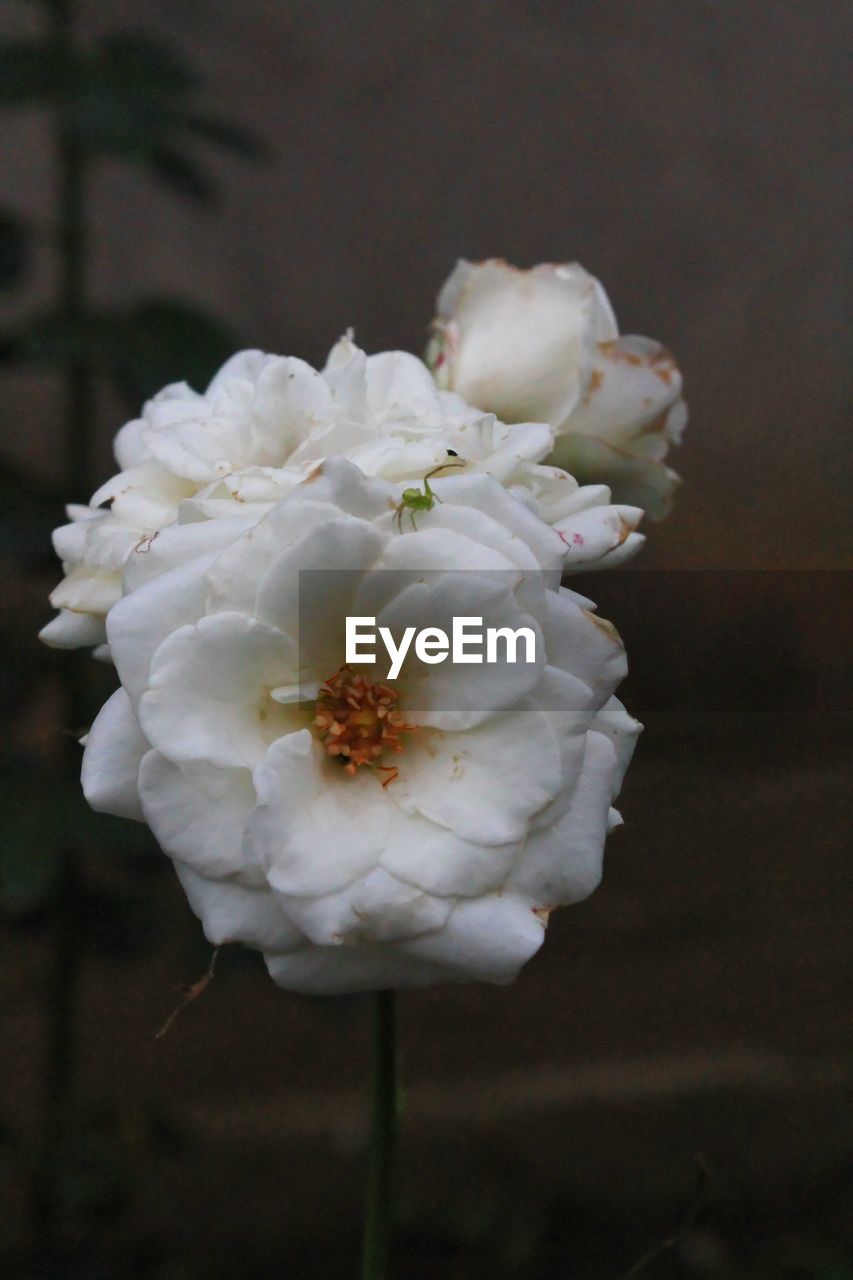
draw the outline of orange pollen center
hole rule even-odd
[[[398,696],[395,690],[385,685],[374,683],[367,677],[344,666],[320,687],[313,724],[329,756],[342,759],[346,772],[353,776],[359,766],[371,765],[388,775],[383,782],[383,786],[395,780],[399,772],[396,767],[377,763],[385,752],[402,752],[401,734],[413,732],[417,726],[405,723],[396,705]]]

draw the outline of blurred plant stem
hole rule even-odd
[[[84,942],[81,933],[81,860],[72,838],[64,847],[52,913],[50,971],[47,983],[48,1021],[45,1052],[43,1128],[35,1180],[33,1214],[37,1254],[50,1259],[62,1253],[62,1167],[73,1114],[76,1048],[76,1005]],[[84,318],[86,303],[85,159],[78,142],[58,111],[56,123],[57,195],[57,312],[63,324],[72,332]],[[79,357],[63,371],[63,435],[66,491],[78,502],[87,501],[90,470],[90,416],[92,411],[93,373],[84,357]],[[84,718],[84,691],[81,665],[70,656],[62,666],[62,725],[69,733],[66,766],[79,770],[78,734]],[[51,7],[52,35],[59,58],[71,58],[75,45],[74,0],[53,0]]]
[[[71,333],[85,319],[86,299],[87,237],[85,219],[86,159],[78,140],[60,117],[57,122],[58,204],[59,317]],[[90,443],[89,422],[92,409],[93,373],[84,357],[80,357],[68,366],[65,377],[64,433],[68,491],[76,502],[86,501],[90,470]],[[57,42],[70,61],[74,46],[74,0],[54,0],[54,29]]]
[[[362,1257],[361,1280],[385,1280],[392,1239],[394,1209],[395,1169],[400,1098],[399,1093],[397,1035],[396,996],[394,991],[378,991],[373,998],[373,1117]]]

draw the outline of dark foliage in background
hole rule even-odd
[[[88,45],[78,38],[73,0],[44,0],[43,34],[0,43],[0,110],[47,112],[55,145],[56,205],[49,226],[34,225],[19,208],[0,208],[0,298],[17,318],[0,326],[0,361],[10,368],[31,365],[60,380],[64,407],[56,425],[57,447],[67,460],[61,493],[0,457],[0,544],[40,572],[51,562],[50,530],[64,521],[64,501],[84,502],[98,481],[91,473],[91,442],[99,385],[111,383],[133,415],[143,400],[171,381],[185,380],[202,389],[216,369],[241,343],[228,324],[191,303],[173,296],[133,297],[116,310],[97,308],[88,297],[90,182],[101,165],[120,163],[142,167],[169,196],[209,207],[222,196],[205,163],[205,152],[223,150],[256,161],[267,153],[261,139],[208,107],[209,89],[181,50],[143,32],[115,31]],[[39,1135],[27,1143],[11,1117],[0,1118],[0,1174],[30,1186],[18,1207],[30,1217],[30,1263],[39,1267],[65,1266],[82,1231],[122,1213],[132,1192],[133,1168],[141,1148],[172,1143],[175,1135],[163,1117],[127,1113],[118,1099],[83,1106],[75,1095],[75,1064],[80,970],[91,954],[120,962],[158,944],[156,925],[143,903],[146,883],[164,865],[146,828],[90,813],[80,792],[78,739],[115,682],[110,668],[93,664],[89,654],[38,652],[34,663],[32,638],[10,633],[6,643],[4,713],[7,723],[23,711],[35,687],[51,692],[45,736],[25,752],[6,743],[0,763],[0,802],[5,817],[0,844],[0,906],[6,938],[13,930],[43,930],[49,941],[49,961],[42,985],[49,1026],[44,1073],[44,1111]],[[50,255],[56,281],[54,303],[43,311],[27,305],[28,286],[40,254]],[[86,1250],[85,1266],[97,1265],[96,1251]]]

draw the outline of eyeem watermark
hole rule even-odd
[[[453,618],[451,634],[438,627],[426,627],[419,630],[413,626],[404,628],[398,644],[389,627],[377,626],[374,616],[347,616],[345,626],[346,664],[375,664],[380,640],[390,662],[386,679],[394,680],[399,676],[406,658],[412,648],[417,659],[427,665],[437,665],[449,659],[454,664],[536,663],[536,634],[531,627],[484,627],[482,616],[457,616]],[[524,656],[519,658],[520,647]]]

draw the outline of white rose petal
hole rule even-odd
[[[87,736],[81,777],[83,790],[89,804],[97,811],[143,821],[144,815],[139,797],[138,776],[140,762],[149,744],[141,730],[126,692],[120,687],[110,698],[100,712]]]
[[[243,832],[256,802],[250,771],[244,768],[223,768],[208,763],[176,765],[154,749],[145,754],[139,768],[139,791],[144,816],[162,849],[177,860],[199,869],[200,874],[218,878],[233,875],[248,883],[264,885],[264,878],[247,862],[243,848]]]

